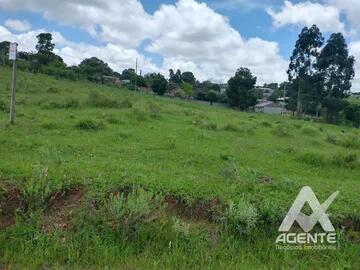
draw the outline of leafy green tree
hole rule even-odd
[[[179,70],[178,69],[176,73],[174,73],[174,72],[171,68],[169,71],[169,83],[173,83],[179,85],[181,84],[182,80],[181,71]]]
[[[339,122],[339,112],[345,109],[347,104],[347,103],[345,100],[336,98],[331,96],[329,97],[325,97],[323,101],[323,103],[326,119],[327,122],[334,123]]]
[[[150,73],[145,76],[145,78],[148,82],[149,86],[150,85],[153,92],[161,96],[165,94],[168,86],[168,82],[164,76],[162,74],[158,73]]]
[[[42,33],[37,36],[38,42],[36,46],[36,49],[38,53],[42,53],[45,54],[53,52],[55,45],[56,44],[52,43],[52,34],[50,33]]]
[[[350,103],[348,103],[345,109],[345,118],[349,121],[354,125],[354,127],[360,128],[360,104]]]
[[[181,77],[182,81],[187,83],[193,86],[195,86],[196,82],[196,79],[193,73],[188,71],[183,73],[182,73]]]
[[[250,70],[246,68],[241,68],[236,71],[234,78],[233,76],[228,82],[228,88],[226,92],[229,104],[233,107],[237,107],[241,110],[247,110],[251,106],[256,105],[257,99],[255,94],[253,90],[256,83],[257,78],[253,76]]]
[[[341,99],[346,98],[349,94],[352,85],[351,82],[355,76],[354,67],[355,60],[353,56],[349,56],[349,51],[345,39],[341,33],[332,34],[326,45],[322,50],[317,60],[317,67],[322,78],[323,88],[325,92],[325,96],[337,98]]]
[[[10,42],[8,41],[4,41],[0,43],[0,54],[1,60],[3,65],[6,65],[8,62],[9,52]]]
[[[191,97],[193,94],[194,89],[192,85],[188,83],[184,82],[182,82],[180,86],[181,88],[184,92],[187,98],[191,98]]]
[[[320,96],[315,92],[319,91],[319,87],[314,87],[314,83],[318,80],[312,78],[317,74],[316,64],[316,60],[319,55],[320,49],[324,42],[324,39],[319,29],[315,24],[310,28],[304,27],[301,32],[296,43],[295,48],[291,57],[289,67],[287,72],[289,77],[289,81],[293,82],[296,85],[298,93],[297,98],[297,111],[299,116],[302,113],[303,109],[304,96],[311,100],[313,96],[314,97]]]
[[[217,97],[217,92],[213,91],[215,90],[210,90],[207,94],[207,99],[210,103],[210,105],[214,105],[212,104],[217,101],[218,95]]]
[[[95,82],[101,82],[102,76],[112,76],[113,72],[111,68],[108,65],[108,64],[99,59],[95,57],[91,57],[93,58],[88,58],[82,61],[78,67],[80,72],[81,73],[89,80]]]

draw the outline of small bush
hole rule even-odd
[[[299,155],[298,160],[303,163],[316,167],[321,167],[326,165],[327,160],[325,156],[321,154],[313,152],[307,152]]]
[[[317,134],[317,131],[313,128],[309,126],[304,126],[306,127],[303,127],[301,131],[302,133],[303,134],[312,136]]]
[[[225,164],[221,172],[222,177],[226,180],[233,181],[239,181],[240,179],[240,173],[238,168],[234,162],[230,162],[232,163]]]
[[[80,104],[79,100],[75,98],[73,98],[66,100],[64,103],[63,108],[70,109],[76,109],[80,108]]]
[[[149,114],[151,118],[160,119],[161,117],[161,110],[159,105],[153,102],[149,102],[148,104],[149,112],[150,112]]]
[[[252,205],[242,200],[235,205],[232,201],[226,211],[226,216],[225,225],[227,230],[231,233],[238,236],[244,235],[248,235],[255,229],[258,218],[258,212],[256,208]]]
[[[262,126],[267,127],[272,127],[272,124],[271,123],[267,121],[264,121],[260,123]]]
[[[118,107],[121,109],[129,109],[133,107],[133,103],[128,99],[127,98],[123,100],[122,100],[119,105]]]
[[[204,126],[205,129],[209,130],[213,130],[213,131],[217,130],[217,125],[214,123],[206,123]]]
[[[115,98],[106,96],[100,93],[96,92],[91,92],[88,97],[88,104],[95,107],[102,108],[119,108],[120,106],[119,102]]]
[[[148,221],[150,217],[154,217],[154,211],[162,207],[163,199],[162,197],[146,191],[140,188],[136,188],[130,192],[127,197],[123,193],[115,195],[111,194],[108,200],[106,201],[105,206],[107,217],[111,223],[115,226],[122,228],[126,233],[134,233],[137,229]]]
[[[332,134],[327,134],[327,139],[326,137],[327,142],[328,142],[335,145],[341,146],[345,148],[358,149],[360,149],[360,140],[357,136],[353,135],[343,135],[338,137]]]
[[[81,120],[76,124],[76,128],[81,129],[79,130],[90,131],[96,131],[100,130],[105,129],[105,126],[103,122],[99,121],[95,121],[91,119],[84,119],[86,120]]]
[[[233,124],[226,124],[228,125],[224,126],[223,130],[232,132],[236,132],[239,131],[239,128]]]
[[[35,209],[41,207],[45,207],[52,194],[54,190],[54,183],[48,179],[48,168],[45,168],[38,176],[34,177],[27,181],[24,188],[23,195],[25,200],[28,204],[30,209]]]
[[[352,169],[357,168],[355,167],[360,166],[359,158],[357,154],[357,153],[352,152],[350,153],[337,153],[337,154],[333,156],[332,161],[335,166],[347,168]]]
[[[113,125],[118,125],[122,123],[122,121],[114,117],[111,116],[106,118],[106,122]]]
[[[48,93],[55,94],[59,93],[60,91],[55,87],[49,87],[46,92]]]
[[[148,113],[143,110],[138,108],[134,108],[133,110],[133,114],[135,117],[137,121],[145,121],[149,120]]]
[[[276,136],[283,137],[290,136],[290,130],[288,126],[286,125],[278,125],[278,126],[274,128],[273,132]]]
[[[47,122],[42,124],[41,123],[41,128],[49,130],[53,130],[58,128],[58,125],[56,123],[52,122]]]

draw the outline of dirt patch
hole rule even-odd
[[[60,229],[61,230],[71,228],[72,224],[72,220],[78,210],[82,208],[84,200],[84,189],[81,187],[77,187],[61,192],[57,192],[52,196],[50,205],[48,209],[44,213],[42,220],[42,230],[45,232],[49,232]]]
[[[1,188],[0,201],[0,229],[4,229],[9,227],[15,224],[15,214],[17,209],[21,209],[23,207],[21,199],[21,192],[18,188],[13,185],[9,184],[2,184],[0,188]]]
[[[184,201],[172,194],[167,194],[165,197],[165,201],[168,206],[168,208],[171,212],[180,217],[185,219],[204,220],[208,221],[213,222],[218,220],[225,209],[225,207],[217,197],[209,201],[196,200],[191,203]]]

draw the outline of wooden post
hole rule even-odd
[[[13,67],[12,84],[11,100],[10,107],[10,124],[13,125],[15,121],[15,107],[16,89],[16,60],[13,60]]]

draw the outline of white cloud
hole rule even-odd
[[[280,10],[276,11],[272,9],[267,10],[268,14],[272,17],[273,21],[273,25],[276,27],[283,27],[288,25],[309,26],[315,24],[319,27],[321,31],[330,32],[341,32],[345,33],[345,24],[341,20],[340,11],[337,7],[318,3],[309,2],[309,1],[293,4],[289,1],[285,1],[284,4]]]
[[[257,38],[246,40],[229,23],[227,18],[215,12],[205,4],[192,0],[180,0],[174,5],[163,5],[153,15],[146,13],[138,0],[110,0],[106,1],[96,0],[83,1],[79,0],[50,1],[46,0],[0,0],[0,8],[28,10],[40,13],[47,19],[54,20],[62,24],[69,24],[83,28],[106,45],[101,47],[87,44],[75,44],[61,39],[58,32],[57,51],[68,64],[76,64],[86,57],[96,56],[106,61],[117,70],[134,65],[134,60],[137,56],[143,64],[144,71],[159,70],[167,74],[169,68],[193,71],[199,79],[212,79],[218,81],[227,81],[239,67],[249,67],[258,78],[259,83],[285,80],[287,63],[279,54],[278,44]],[[157,68],[150,60],[138,53],[136,49],[144,40],[149,40],[148,51],[162,56],[164,60],[163,66]],[[34,48],[36,40],[34,31],[22,34],[24,36],[17,35],[16,39],[24,40],[21,46],[28,48]],[[31,36],[34,40],[30,41]]]
[[[347,18],[352,28],[358,31],[360,30],[360,15],[359,17],[360,11],[360,1],[354,0],[326,0],[329,5],[332,5],[337,8],[346,15]]]
[[[356,60],[355,64],[355,78],[353,82],[353,84],[352,91],[356,92],[360,92],[360,62]],[[354,42],[350,43],[349,48],[349,53],[355,57],[355,59],[360,59],[360,41],[356,41],[358,42]]]
[[[137,47],[143,39],[150,36],[153,33],[151,16],[145,12],[140,2],[136,0],[109,0],[105,1],[99,0],[64,0],[60,1],[38,0],[0,0],[0,7],[7,10],[28,10],[41,13],[46,19],[58,21],[63,24],[69,24],[79,26],[84,29],[92,35],[106,42],[115,42],[121,46],[132,47]]]
[[[137,57],[144,72],[152,72],[157,71],[157,67],[153,64],[147,58],[140,54],[134,49],[129,49],[116,45],[110,43],[104,46],[96,46],[83,43],[75,43],[67,40],[58,32],[52,32],[53,40],[56,45],[54,52],[63,58],[64,62],[69,65],[78,65],[83,59],[92,57],[94,56],[108,63],[111,68],[119,72],[126,68],[133,67],[135,66],[135,60]],[[0,25],[0,35],[3,40],[7,40],[11,42],[16,42],[19,44],[18,51],[33,51],[37,42],[36,36],[40,33],[46,31],[46,29],[41,29],[20,34],[14,34],[4,27]]]
[[[224,17],[210,9],[206,4],[197,2],[193,0],[179,0],[176,5],[163,5],[154,15],[154,20],[157,26],[159,35],[154,37],[151,43],[147,48],[148,51],[162,55],[164,58],[164,69],[170,68],[193,71],[199,79],[211,79],[221,81],[225,81],[234,74],[237,68],[242,67],[249,67],[258,78],[260,83],[271,81],[279,82],[286,79],[285,71],[287,63],[279,55],[278,43],[265,41],[259,38],[247,40],[243,39],[239,33],[231,27],[226,17]]]
[[[31,28],[31,26],[29,22],[25,20],[21,20],[9,19],[4,22],[5,26],[12,30],[16,31],[21,32],[29,31]]]

